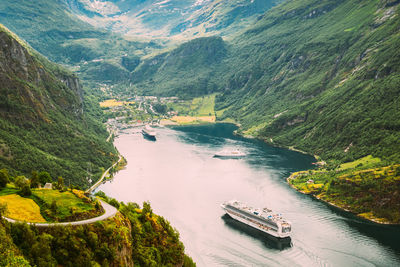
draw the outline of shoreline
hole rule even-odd
[[[237,122],[231,121],[220,121],[208,122],[204,121],[198,122],[200,121],[195,121],[188,123],[182,123],[174,122],[169,120],[167,121],[171,123],[170,124],[166,123],[167,124],[160,123],[160,125],[167,126],[191,126],[200,125],[215,124],[226,123],[233,124],[239,128],[233,132],[233,134],[239,136],[250,139],[256,139],[261,141],[273,147],[286,149],[292,151],[311,156],[317,161],[321,160],[320,156],[311,154],[307,152],[297,149],[292,146],[287,146],[274,144],[273,142],[266,140],[268,139],[258,137],[252,135],[244,134],[239,131],[241,127],[241,124]]]
[[[195,121],[187,123],[180,123],[170,120],[165,120],[163,124],[161,121],[160,125],[165,126],[191,126],[200,125],[215,124],[226,123],[233,124],[239,128],[237,130],[233,131],[233,134],[236,135],[246,138],[251,139],[256,139],[262,141],[267,144],[273,147],[281,148],[286,149],[306,155],[312,156],[317,162],[321,160],[320,156],[311,154],[307,152],[303,151],[292,146],[287,146],[274,144],[271,138],[271,141],[266,140],[268,139],[257,137],[252,135],[244,134],[239,131],[241,127],[241,124],[237,122],[233,121],[217,121],[217,120],[212,122],[210,121]]]
[[[360,215],[348,209],[331,202],[323,199],[313,194],[304,192],[298,189],[288,181],[292,179],[296,179],[290,176],[286,178],[287,184],[293,189],[300,193],[304,195],[308,195],[317,200],[332,207],[340,210],[341,211],[346,212],[355,216],[359,219],[364,220],[371,223],[379,225],[394,226],[400,226],[400,224],[396,223],[392,223],[389,221],[383,221],[377,218],[368,218]],[[274,144],[272,138],[270,142],[268,139],[255,137],[256,136],[249,136],[241,134],[236,131],[234,133],[247,138],[253,138],[261,140],[267,144],[274,147],[287,149],[293,151],[314,157],[317,162],[323,162],[321,163],[326,164],[318,155],[314,155],[301,150],[297,149],[292,146],[286,146]],[[240,124],[236,124],[240,129]],[[308,169],[304,171],[312,170],[313,169]]]
[[[268,139],[258,137],[250,135],[244,135],[239,133],[235,133],[246,138],[252,139],[256,139],[260,140],[269,145],[273,147],[286,149],[292,151],[300,153],[306,155],[312,156],[316,161],[320,160],[320,156],[303,151],[292,146],[288,146],[280,145],[273,143],[272,138],[271,141],[268,141]],[[240,124],[235,124],[239,126],[240,128]]]
[[[98,188],[102,183],[105,179],[106,176],[112,168],[114,168],[123,158],[124,157],[120,154],[118,154],[119,158],[113,165],[106,170],[104,172],[99,180],[89,188],[85,191],[85,194],[92,194],[92,192]]]
[[[230,123],[235,125],[239,128],[233,132],[236,135],[251,139],[257,139],[264,142],[269,145],[274,147],[286,149],[306,155],[312,156],[316,161],[321,160],[321,159],[318,155],[314,155],[301,150],[297,149],[292,146],[284,146],[275,144],[272,142],[270,142],[266,139],[250,135],[244,135],[238,131],[241,126],[239,123],[228,121],[203,122],[200,123],[198,121],[191,123],[185,123],[183,124],[179,123],[167,125],[162,126],[189,126],[209,124]],[[364,217],[346,208],[340,206],[336,204],[323,199],[315,195],[304,192],[298,189],[293,185],[289,181],[294,178],[290,176],[286,178],[287,184],[293,189],[302,194],[311,196],[313,198],[341,211],[346,212],[355,216],[359,219],[364,220],[367,222],[373,223],[379,225],[395,226],[399,226],[400,224],[393,223],[386,221],[382,221],[377,219]],[[311,170],[310,168],[305,171]]]
[[[317,196],[310,193],[306,193],[306,192],[300,190],[290,183],[290,180],[296,178],[291,178],[291,176],[290,176],[286,178],[286,180],[287,184],[293,189],[300,193],[304,195],[310,196],[315,199],[323,203],[340,210],[341,211],[351,214],[355,216],[359,219],[364,220],[368,222],[383,226],[400,226],[400,224],[388,222],[389,221],[383,221],[373,218],[368,218],[361,216],[358,214],[348,209],[331,202],[323,199]]]

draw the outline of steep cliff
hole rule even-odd
[[[45,121],[50,119],[46,115],[50,109],[60,108],[66,112],[72,112],[77,115],[82,114],[82,108],[81,87],[77,78],[56,67],[52,73],[46,70],[44,64],[37,59],[18,41],[8,32],[4,29],[0,33],[0,77],[2,85],[2,95],[8,97],[5,99],[7,102],[1,115],[4,117],[13,117],[17,116],[23,119],[41,119]],[[11,99],[25,104],[24,109],[10,109],[9,102]],[[45,90],[36,90],[40,88]],[[29,106],[30,110],[24,110],[28,108]]]
[[[192,259],[184,253],[184,247],[179,238],[179,234],[164,218],[153,213],[149,204],[144,202],[142,210],[136,203],[125,204],[112,200],[113,205],[118,206],[120,211],[112,218],[91,224],[76,226],[38,228],[24,224],[11,224],[0,218],[0,266],[128,266],[196,266]]]
[[[16,173],[29,174],[33,169],[49,171],[53,177],[62,176],[83,186],[87,184],[86,177],[88,164],[93,172],[100,172],[100,167],[106,167],[111,164],[112,156],[115,152],[112,146],[104,141],[107,135],[105,130],[91,119],[90,115],[85,113],[82,95],[82,88],[77,77],[41,56],[7,29],[0,25],[0,168],[6,167]]]

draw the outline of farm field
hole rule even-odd
[[[64,192],[60,192],[56,190],[32,189],[32,195],[40,199],[43,203],[42,208],[45,209],[49,206],[50,208],[54,201],[56,204],[56,217],[60,222],[71,216],[75,214],[89,212],[96,210],[94,204],[87,198],[81,194],[80,198],[74,194],[68,191]],[[75,191],[78,193],[81,191]]]
[[[61,192],[57,190],[45,189],[32,189],[32,195],[28,197],[23,197],[19,195],[19,190],[11,184],[6,185],[8,186],[0,190],[0,204],[5,204],[7,207],[6,217],[20,221],[32,222],[73,221],[91,218],[101,215],[103,211],[99,205],[96,205],[97,201],[93,201],[85,196],[83,191],[76,190]]]
[[[106,100],[100,103],[100,107],[105,108],[107,108],[121,106],[132,104],[136,103],[132,101],[133,102],[122,101],[118,101],[115,99],[108,99],[110,100]]]
[[[32,199],[24,198],[16,194],[6,195],[0,196],[0,204],[7,204],[7,211],[5,215],[10,218],[18,221],[35,222],[39,223],[42,222],[47,222],[42,216],[40,212],[40,208]]]

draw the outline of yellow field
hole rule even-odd
[[[7,203],[7,211],[6,216],[12,219],[19,220],[17,221],[35,222],[39,223],[40,222],[46,222],[46,220],[41,216],[40,211],[40,207],[31,199],[24,198],[15,194],[10,195],[2,196],[0,198],[0,203]]]
[[[105,101],[104,101],[100,103],[100,106],[103,107],[107,108],[121,106],[125,105],[134,104],[135,102],[131,101],[133,102],[122,101],[118,101],[115,99],[110,99]]]
[[[197,117],[189,116],[175,116],[170,119],[180,124],[187,124],[197,122],[207,122],[211,123],[216,121],[216,120],[215,116],[201,116]]]

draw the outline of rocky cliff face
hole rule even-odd
[[[48,120],[46,113],[51,109],[55,109],[59,108],[67,112],[71,112],[77,116],[82,115],[82,88],[77,77],[62,70],[56,67],[52,70],[46,69],[45,64],[49,64],[45,59],[35,55],[33,51],[13,36],[7,29],[0,27],[0,81],[2,85],[0,89],[5,103],[1,104],[2,115],[17,116],[25,118]],[[20,110],[12,109],[12,103],[9,102],[24,104],[24,109]],[[27,107],[31,107],[29,111],[25,110]]]
[[[78,77],[74,75],[67,75],[61,77],[61,81],[73,92],[78,96],[78,98],[79,104],[74,111],[76,116],[80,117],[83,113],[83,91],[82,86]]]
[[[32,170],[45,170],[51,172],[52,177],[62,176],[68,179],[73,183],[86,187],[89,183],[86,179],[88,165],[96,172],[110,165],[115,151],[112,145],[105,141],[107,134],[106,130],[88,114],[84,113],[83,106],[82,87],[77,76],[49,61],[31,48],[14,34],[0,24],[0,168],[7,168],[11,173],[30,175]]]

